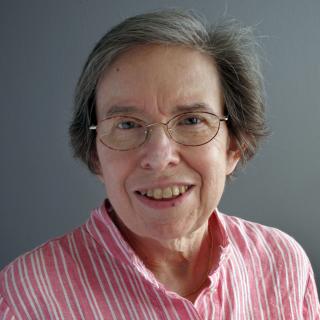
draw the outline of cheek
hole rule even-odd
[[[212,141],[212,144],[204,145],[204,149],[198,153],[196,155],[195,165],[198,164],[198,171],[201,172],[202,177],[209,180],[214,178],[215,180],[224,176],[226,176],[227,168],[227,161],[226,148],[222,144],[217,141]]]
[[[116,189],[122,189],[124,185],[126,177],[128,174],[130,162],[126,159],[128,158],[124,156],[115,151],[99,148],[98,149],[98,157],[100,166],[101,178],[106,187],[109,191]]]
[[[227,165],[227,161],[225,149],[221,147],[214,141],[213,144],[206,147],[200,154],[194,162],[194,167],[196,171],[197,171],[201,178],[201,199],[209,199],[213,198],[218,199],[221,197],[224,187],[226,178]],[[213,201],[217,200],[212,199]]]
[[[209,196],[209,198],[212,197],[216,197],[214,196],[220,197],[220,195],[223,191],[225,182],[225,171],[221,164],[220,164],[216,162],[212,161],[205,164],[202,177],[203,187],[203,195],[205,198]]]

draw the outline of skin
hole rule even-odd
[[[137,149],[126,151],[115,151],[106,147],[97,139],[97,148],[99,177],[104,184],[110,201],[116,213],[115,222],[125,238],[147,266],[167,289],[185,295],[202,285],[207,276],[209,250],[214,252],[211,256],[210,267],[214,266],[218,257],[217,243],[214,235],[208,236],[208,220],[211,214],[217,207],[223,192],[227,175],[232,173],[239,159],[239,152],[229,134],[226,124],[222,121],[218,135],[210,142],[202,146],[190,147],[180,145],[171,140],[160,126],[155,127],[149,140]],[[96,96],[98,121],[105,118],[109,111],[118,106],[127,106],[134,107],[131,115],[142,119],[149,123],[158,122],[165,122],[178,113],[177,106],[202,103],[207,105],[203,110],[212,112],[219,116],[224,116],[222,93],[218,74],[212,59],[196,50],[178,46],[147,45],[134,48],[118,57],[108,69],[98,83]],[[184,197],[167,208],[153,208],[142,202],[136,194],[137,190],[169,186],[177,184],[187,184],[193,186]],[[187,298],[194,301],[199,291]]]

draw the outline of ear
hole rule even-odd
[[[99,158],[97,152],[97,150],[92,151],[90,158],[91,156],[90,162],[93,170],[92,170],[99,180],[103,183],[104,183],[104,181],[103,177],[100,163]]]
[[[96,175],[98,179],[99,179],[102,184],[104,184],[104,180],[102,175],[100,174],[98,174]]]
[[[98,179],[99,179],[102,184],[104,184],[104,180],[100,165],[101,164],[97,163],[95,165],[95,174]]]
[[[241,152],[236,140],[233,136],[230,136],[228,140],[229,140],[227,154],[226,175],[228,176],[232,174],[236,167],[238,163],[241,158]]]

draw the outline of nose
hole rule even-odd
[[[144,169],[162,171],[169,167],[172,167],[178,164],[180,160],[178,149],[179,147],[170,137],[166,131],[165,127],[161,125],[149,127],[149,135],[148,139],[142,147],[141,167]]]

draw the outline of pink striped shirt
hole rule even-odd
[[[104,205],[93,211],[87,223],[70,233],[47,242],[34,250],[19,257],[1,271],[0,278],[0,319],[7,319],[149,319],[237,319],[241,320],[254,319],[313,319],[320,320],[320,307],[313,272],[309,261],[303,249],[289,236],[279,230],[215,212],[211,216],[209,223],[212,232],[219,236],[221,247],[220,264],[210,274],[211,285],[204,289],[193,303],[172,292],[166,290],[163,286],[144,265],[125,241],[109,217]]]

